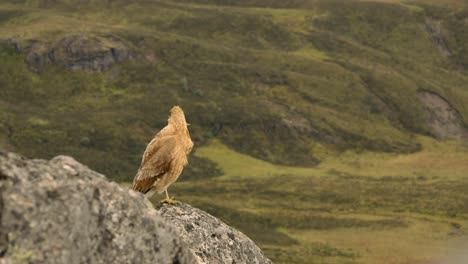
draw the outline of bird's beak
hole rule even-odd
[[[187,126],[190,126],[192,124],[187,123]]]

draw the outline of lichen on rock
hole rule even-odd
[[[217,218],[199,209],[190,206],[186,204],[181,204],[174,206],[164,204],[158,209],[163,217],[176,226],[182,237],[182,239],[197,256],[200,263],[218,264],[231,263],[262,264],[267,264],[272,263],[256,245],[256,244],[245,235],[239,231],[227,225]]]

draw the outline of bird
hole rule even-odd
[[[160,193],[165,192],[166,198],[160,201],[160,203],[177,204],[178,202],[170,198],[167,190],[170,185],[175,182],[183,171],[184,167],[188,165],[188,156],[194,145],[189,132],[184,112],[180,106],[173,106],[170,111],[167,125],[157,133],[147,146],[142,158],[141,164],[134,178],[132,189],[145,194],[145,196],[150,197],[156,193]]]

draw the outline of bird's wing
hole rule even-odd
[[[152,188],[154,183],[170,169],[176,147],[176,140],[174,136],[168,135],[160,135],[158,134],[148,145],[143,155],[142,162],[133,182],[133,189],[140,192],[147,193]]]
[[[156,151],[160,150],[163,145],[167,145],[168,141],[173,141],[173,135],[174,135],[172,126],[168,125],[158,132],[155,136],[150,142],[147,146],[142,158],[142,163],[141,161],[140,169],[153,155]]]

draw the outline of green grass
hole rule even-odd
[[[332,156],[323,160],[321,164],[315,167],[291,167],[272,164],[246,155],[241,155],[224,145],[218,140],[214,140],[200,148],[196,149],[195,156],[211,160],[216,163],[224,173],[219,179],[250,178],[259,178],[286,175],[291,175],[303,177],[312,176],[326,176],[330,174],[341,176],[360,174],[367,177],[378,178],[404,177],[408,179],[413,179],[422,176],[428,178],[442,176],[446,179],[459,179],[465,176],[465,172],[468,168],[467,158],[468,145],[457,141],[438,142],[426,137],[419,137],[418,141],[424,146],[424,151],[411,154],[397,154],[374,152],[365,152],[347,151],[335,157]]]
[[[290,174],[304,176],[309,176],[315,172],[316,170],[312,168],[288,167],[286,166],[276,165],[245,155],[240,155],[218,141],[220,140],[214,140],[203,147],[196,150],[195,156],[208,159],[216,163],[224,173],[221,178],[226,179],[240,178],[245,177],[249,178],[268,177],[276,176],[286,174]]]
[[[142,59],[117,66],[110,74],[86,74],[50,67],[37,74],[30,71],[23,65],[24,55],[19,55],[10,49],[2,54],[2,71],[3,102],[17,121],[0,120],[5,126],[21,132],[9,140],[9,144],[27,155],[49,157],[62,152],[72,153],[92,166],[118,179],[130,179],[146,142],[163,125],[169,108],[176,103],[183,106],[192,124],[192,133],[198,145],[215,136],[237,151],[277,164],[307,166],[315,165],[328,156],[350,149],[400,153],[417,151],[421,148],[413,139],[415,133],[428,133],[421,104],[417,103],[416,93],[418,89],[434,90],[449,99],[466,121],[468,114],[465,104],[468,94],[462,87],[466,81],[465,75],[452,70],[457,59],[442,56],[421,25],[427,8],[422,6],[423,11],[401,5],[367,2],[333,2],[301,3],[292,1],[280,6],[252,1],[239,2],[237,6],[193,2],[147,1],[136,4],[125,1],[106,3],[87,1],[77,4],[67,1],[59,1],[54,4],[43,1],[28,1],[23,4],[3,3],[0,8],[6,15],[0,26],[0,34],[5,38],[16,38],[22,47],[27,47],[32,40],[52,41],[65,34],[79,33],[119,39],[143,58],[150,57],[151,61]],[[44,148],[30,141],[28,131],[35,131],[36,124],[31,124],[28,116],[19,112],[35,113],[35,118],[49,121],[41,133],[44,141],[57,143],[57,148]],[[110,152],[119,153],[111,166],[86,157]],[[459,23],[446,14],[449,31],[459,27],[449,25]],[[463,54],[463,40],[453,39]],[[80,142],[92,142],[84,150]],[[64,115],[72,122],[62,125]],[[25,98],[28,103],[15,112]]]
[[[209,211],[242,230],[259,243],[276,263],[405,263],[436,259],[449,252],[466,231],[467,143],[451,141],[437,142],[430,138],[424,110],[416,96],[419,89],[437,92],[458,110],[465,126],[468,122],[466,14],[467,4],[460,0],[414,1],[243,0],[113,1],[26,0],[1,2],[0,10],[0,148],[19,152],[30,157],[49,158],[59,154],[68,154],[117,181],[131,181],[146,145],[156,132],[166,124],[168,110],[174,105],[181,105],[186,113],[195,147],[188,167],[173,190],[180,199]],[[38,41],[52,43],[67,34],[82,34],[118,40],[134,52],[136,59],[117,65],[105,74],[71,71],[53,64],[35,72],[24,63],[26,54],[17,52],[8,39],[14,39],[23,50]],[[423,25],[427,19],[441,21],[441,34],[452,52],[451,56],[442,55]],[[452,234],[453,224],[461,226],[460,233]]]
[[[458,244],[466,238],[466,227],[468,223],[468,204],[465,190],[468,186],[467,170],[468,144],[459,142],[438,142],[426,137],[417,138],[423,147],[422,151],[414,154],[395,154],[368,152],[348,152],[325,161],[315,168],[303,168],[279,166],[235,152],[216,140],[196,150],[195,156],[206,158],[216,163],[225,174],[208,180],[200,180],[174,184],[170,191],[181,200],[199,207],[221,218],[229,224],[238,228],[257,242],[276,263],[382,263],[421,263],[443,259],[446,255],[457,254]]]

